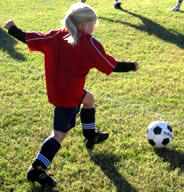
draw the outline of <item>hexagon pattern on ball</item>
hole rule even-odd
[[[165,148],[172,142],[173,138],[173,132],[172,128],[167,122],[158,120],[159,121],[155,121],[149,124],[148,128],[146,132],[146,139],[147,139],[149,144],[153,146],[155,148]]]

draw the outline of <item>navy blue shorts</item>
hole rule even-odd
[[[66,133],[67,132],[72,128],[75,127],[76,119],[76,115],[79,111],[80,107],[71,108],[67,108],[55,107],[54,114],[54,120],[53,129],[59,131]]]
[[[75,127],[76,121],[76,116],[77,114],[80,110],[80,106],[87,92],[88,91],[84,90],[84,94],[81,100],[81,102],[78,107],[71,108],[67,108],[57,107],[56,105],[54,112],[54,118],[53,129],[59,131],[66,133],[67,132],[72,128]]]

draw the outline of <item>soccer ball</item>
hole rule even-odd
[[[159,121],[155,121],[149,124],[146,134],[146,137],[149,143],[150,144],[155,148],[165,148],[170,144],[173,139],[173,133],[172,128],[167,122],[161,121],[157,120]]]

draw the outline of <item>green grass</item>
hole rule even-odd
[[[2,25],[9,19],[13,19],[19,27],[26,31],[40,31],[44,32],[61,26],[61,21],[70,5],[77,1],[67,0],[63,1],[55,0],[40,0],[34,1],[26,0],[0,1],[0,97],[1,101],[0,110],[0,192],[38,192],[42,191],[69,192],[183,192],[184,184],[184,151],[183,147],[184,123],[184,70],[183,66],[184,56],[184,28],[183,21],[184,11],[174,13],[170,9],[177,3],[170,0],[166,1],[158,0],[130,0],[122,1],[123,10],[114,10],[113,1],[103,0],[88,0],[89,4],[94,7],[99,17],[99,25],[94,33],[104,46],[107,52],[111,54],[119,60],[136,60],[139,64],[139,71],[121,74],[113,73],[108,77],[95,70],[91,71],[87,79],[86,88],[95,94],[96,102],[96,118],[97,128],[110,132],[110,138],[103,144],[96,146],[92,153],[88,153],[84,147],[79,118],[77,120],[77,126],[69,134],[62,144],[62,148],[58,153],[49,169],[49,173],[53,174],[58,183],[55,189],[42,188],[39,184],[31,185],[26,179],[26,172],[36,155],[42,142],[50,133],[52,129],[53,113],[53,106],[48,103],[45,89],[43,57],[40,53],[30,53],[25,45],[9,36]],[[174,139],[168,149],[159,151],[155,150],[149,145],[144,137],[148,124],[155,120],[164,120],[172,125],[174,132]]]

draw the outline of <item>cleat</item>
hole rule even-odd
[[[115,5],[114,3],[114,8],[119,9],[121,9],[121,3],[116,3]]]
[[[180,5],[176,5],[173,9],[172,7],[172,11],[179,11],[180,9]]]
[[[28,181],[29,181],[33,183],[36,181],[37,182],[44,186],[46,185],[51,187],[55,187],[56,185],[56,181],[53,179],[48,175],[47,174],[45,170],[43,169],[38,170],[32,167],[30,167],[27,173],[27,177]]]
[[[101,132],[99,132],[95,133],[95,136],[91,139],[84,139],[84,143],[86,148],[90,150],[92,150],[95,144],[96,144],[100,143],[104,141],[108,138],[109,134],[104,132],[100,133]]]

